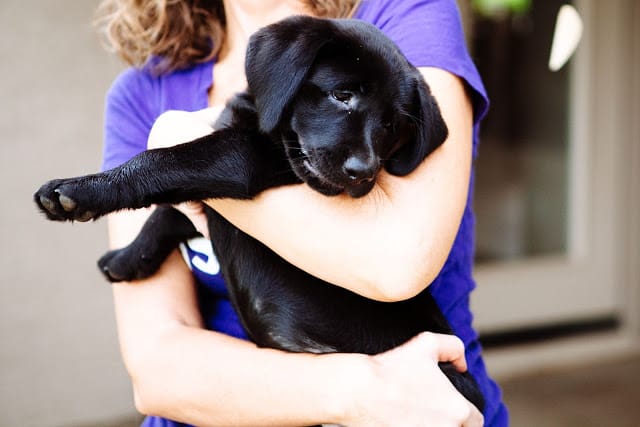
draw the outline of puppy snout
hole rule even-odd
[[[345,174],[353,184],[356,184],[373,181],[378,171],[379,163],[376,158],[364,158],[357,156],[350,156],[345,162],[343,166],[343,170]]]

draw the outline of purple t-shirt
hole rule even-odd
[[[477,154],[478,138],[478,124],[488,109],[488,99],[478,72],[467,51],[458,10],[455,0],[363,0],[354,17],[369,22],[378,27],[397,44],[411,63],[418,67],[431,66],[446,70],[462,78],[470,89],[474,110],[473,156]],[[158,77],[145,69],[130,69],[121,74],[111,88],[107,96],[103,169],[109,169],[122,163],[145,149],[148,134],[156,118],[166,110],[181,110],[194,111],[208,107],[208,90],[212,84],[213,63],[209,62]],[[474,243],[474,217],[471,210],[472,194],[470,190],[460,228],[445,265],[429,289],[456,333],[464,341],[469,370],[478,382],[486,400],[485,421],[487,426],[508,426],[507,410],[502,402],[500,389],[488,376],[481,355],[481,348],[472,325],[472,316],[469,306],[469,295],[475,286],[472,274]],[[197,279],[200,309],[207,328],[246,339],[246,335],[232,306],[217,261],[213,255],[208,241],[192,240],[181,248]],[[148,417],[143,426],[176,426],[185,425],[155,417]],[[469,185],[473,189],[473,177]]]

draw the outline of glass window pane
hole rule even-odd
[[[564,1],[549,0],[542,2],[533,2],[525,12],[502,12],[486,15],[473,8],[470,42],[474,58],[484,80],[492,103],[490,111],[482,127],[480,153],[476,166],[477,261],[505,260],[565,252],[567,244],[567,176],[568,82],[569,74],[566,66],[557,72],[550,71],[547,66],[557,11]]]

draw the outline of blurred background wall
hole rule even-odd
[[[600,367],[613,356],[639,354],[640,269],[638,265],[640,234],[640,77],[640,4],[634,0],[616,0],[609,2],[575,1],[585,21],[584,35],[575,57],[558,73],[545,68],[557,11],[563,1],[460,1],[469,45],[485,79],[494,105],[485,124],[477,166],[478,288],[473,300],[476,321],[485,342],[489,369],[507,385],[508,400],[521,393],[514,407],[532,410],[524,419],[542,413],[535,396],[546,396],[551,405],[565,400],[568,390],[588,390],[579,383],[571,389],[545,383],[509,383],[514,377],[542,372],[573,372],[584,381],[586,371],[572,370],[595,362]],[[93,172],[100,166],[103,95],[122,66],[101,48],[90,24],[97,1],[43,0],[1,0],[0,7],[0,169],[4,199],[0,220],[0,425],[57,427],[135,425],[137,421],[129,381],[119,358],[110,288],[95,269],[95,261],[106,248],[105,222],[75,225],[47,223],[36,211],[30,196],[48,178]],[[481,3],[517,4],[512,9],[487,11]],[[616,392],[600,382],[597,388],[615,396]],[[550,415],[551,425],[588,425],[564,423]],[[638,363],[624,366],[623,373],[638,368]],[[577,400],[576,409],[593,406]]]
[[[106,248],[106,228],[103,222],[79,226],[49,223],[41,218],[30,197],[41,183],[54,177],[88,173],[97,170],[100,164],[103,102],[104,94],[119,68],[119,64],[102,49],[91,27],[92,13],[98,1],[46,0],[1,0],[0,8],[0,171],[4,200],[0,218],[0,426],[72,426],[117,419],[134,413],[129,382],[119,358],[110,289],[95,267],[95,260]]]

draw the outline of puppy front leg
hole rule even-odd
[[[120,166],[105,172],[73,178],[53,180],[43,185],[34,195],[35,202],[50,220],[65,221],[86,221],[98,218],[108,213],[124,209],[135,209],[163,203],[172,204],[210,198],[250,199],[268,187],[298,182],[289,166],[283,150],[264,135],[227,128],[215,132],[192,142],[172,147],[145,151]]]
[[[98,260],[98,267],[108,281],[113,282],[130,281],[142,279],[149,277],[155,273],[170,253],[182,242],[194,237],[201,236],[189,219],[181,212],[169,205],[161,205],[156,208],[146,222],[137,237],[126,247],[109,251]]]

